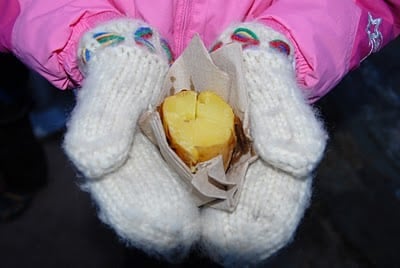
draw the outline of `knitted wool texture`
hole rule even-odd
[[[247,27],[256,33],[260,40],[258,47],[249,47],[244,52],[245,78],[251,104],[250,110],[251,128],[256,150],[260,157],[249,169],[237,209],[232,213],[205,207],[201,211],[201,218],[187,190],[176,174],[167,167],[154,146],[139,132],[135,133],[136,120],[141,112],[152,100],[152,96],[157,96],[167,65],[167,59],[161,51],[161,42],[155,32],[150,46],[141,47],[136,43],[126,44],[127,35],[143,25],[139,22],[122,20],[103,25],[84,37],[81,52],[89,46],[88,63],[81,65],[87,76],[83,87],[78,94],[77,103],[69,123],[64,145],[67,153],[78,168],[86,177],[99,179],[86,181],[83,188],[91,193],[99,208],[100,218],[109,225],[128,243],[151,255],[164,258],[172,262],[178,261],[188,254],[191,246],[199,237],[201,229],[201,247],[212,259],[225,266],[244,266],[260,263],[289,242],[292,237],[309,201],[312,181],[311,173],[322,156],[326,140],[326,135],[311,108],[306,102],[296,85],[293,68],[293,53],[287,56],[269,47],[269,42],[278,38],[288,43],[283,36],[258,24],[244,24],[239,26]],[[104,47],[93,41],[93,34],[104,32],[111,33],[111,45]],[[225,42],[231,42],[231,34],[235,28],[230,28],[220,38]]]
[[[217,262],[225,266],[234,266],[241,267],[258,264],[287,244],[292,238],[308,204],[311,193],[312,179],[311,173],[322,157],[326,142],[327,136],[310,105],[306,101],[301,91],[296,84],[293,61],[293,48],[288,55],[270,46],[270,42],[278,39],[290,45],[284,36],[264,26],[254,23],[247,23],[239,26],[249,29],[257,35],[260,41],[258,46],[244,49],[244,58],[245,80],[251,104],[250,108],[251,130],[255,148],[260,158],[249,168],[238,206],[232,214],[205,207],[202,211],[202,238],[201,243],[203,250]],[[237,26],[229,29],[220,37],[224,43],[229,43],[230,36]]]
[[[136,45],[132,37],[135,29],[143,25],[138,22],[126,20],[119,20],[99,27],[85,34],[82,39],[79,50],[86,46],[95,51],[90,60],[82,69],[86,76],[83,86],[77,93],[77,103],[71,115],[68,125],[68,130],[64,142],[67,154],[82,173],[88,178],[97,178],[118,168],[125,162],[130,149],[136,128],[136,123],[140,114],[151,102],[151,98],[157,94],[167,69],[168,64],[160,52],[152,53]],[[117,33],[126,39],[117,45],[101,46],[92,36],[103,32]],[[155,37],[156,42],[159,37]]]
[[[89,56],[82,59],[82,70],[86,75],[85,81],[77,96],[77,102],[67,126],[67,130],[64,142],[64,148],[68,156],[87,179],[83,186],[93,197],[99,209],[100,218],[114,229],[123,240],[151,255],[171,261],[178,261],[188,253],[192,244],[199,237],[199,213],[188,192],[176,174],[169,170],[154,146],[136,129],[138,117],[158,94],[168,67],[168,56],[163,49],[160,38],[156,32],[141,22],[128,20],[116,20],[97,27],[83,36],[78,55]],[[136,33],[145,33],[144,38]]]
[[[122,239],[129,245],[139,249],[151,256],[171,262],[179,262],[188,255],[193,244],[200,237],[200,226],[199,211],[182,182],[176,173],[172,172],[163,160],[155,147],[142,133],[138,132],[135,137],[127,162],[121,168],[99,180],[88,180],[84,185],[84,189],[91,193],[99,209],[99,216],[102,221],[111,226]]]

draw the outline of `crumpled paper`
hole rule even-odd
[[[208,52],[198,35],[196,35],[182,54],[171,66],[166,76],[160,95],[156,97],[147,111],[141,116],[139,124],[142,131],[158,148],[165,161],[176,171],[188,187],[192,194],[197,206],[208,206],[227,211],[234,211],[238,203],[248,167],[257,157],[252,148],[250,133],[248,111],[248,97],[244,83],[242,67],[241,46],[235,43],[226,45],[212,53]],[[235,127],[237,142],[228,170],[224,170],[222,157],[218,156],[210,160],[200,163],[196,167],[196,172],[192,173],[190,169],[176,154],[169,146],[164,130],[158,108],[166,97],[185,89],[200,92],[206,90],[214,91],[230,104],[236,117]]]

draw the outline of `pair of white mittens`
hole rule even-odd
[[[243,24],[227,29],[219,39],[223,44],[237,41],[242,42],[240,30],[249,34],[258,43],[244,50],[245,79],[250,101],[251,132],[259,159],[249,167],[238,206],[232,213],[205,207],[201,208],[196,207],[186,186],[174,171],[169,168],[160,155],[157,148],[141,133],[137,126],[139,116],[158,95],[171,58],[170,52],[165,42],[154,29],[140,21],[123,19],[105,23],[86,33],[81,40],[78,53],[85,76],[84,84],[77,94],[77,103],[68,122],[64,143],[65,152],[86,179],[83,188],[90,193],[98,207],[100,218],[114,229],[123,240],[150,255],[172,262],[180,262],[196,244],[213,260],[225,266],[239,266],[259,263],[288,243],[292,237],[307,206],[311,194],[312,172],[322,157],[326,141],[326,135],[312,108],[306,101],[296,83],[293,62],[293,50],[284,36],[260,24],[254,23]]]

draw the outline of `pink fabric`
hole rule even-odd
[[[75,48],[81,34],[88,29],[93,27],[96,23],[122,15],[114,6],[106,1],[97,1],[95,5],[90,1],[79,0],[71,1],[64,0],[60,1],[46,0],[37,0],[33,1],[25,0],[20,0],[21,11],[15,23],[12,38],[12,52],[29,66],[35,70],[47,79],[57,87],[62,89],[76,87],[82,78],[76,63],[76,52]]]
[[[179,56],[193,36],[198,32],[207,46],[211,45],[221,32],[234,22],[259,20],[287,35],[296,47],[296,66],[298,82],[307,92],[311,101],[319,99],[335,86],[346,73],[357,65],[370,51],[369,40],[365,30],[368,20],[368,12],[372,12],[374,17],[385,17],[385,22],[379,29],[382,33],[385,44],[397,36],[400,28],[398,23],[400,15],[398,5],[393,5],[392,9],[388,8],[387,1],[375,0],[374,4],[362,5],[358,2],[367,2],[369,1],[331,0],[245,0],[239,1],[229,0],[86,0],[19,0],[21,11],[15,23],[12,35],[12,51],[27,64],[36,70],[59,88],[76,87],[82,82],[82,76],[77,68],[76,55],[76,45],[82,33],[103,21],[123,16],[144,20],[157,29],[169,42],[175,56]]]
[[[273,5],[260,16],[260,19],[272,27],[286,34],[296,46],[296,70],[298,83],[305,89],[310,99],[314,101],[326,94],[348,72],[353,44],[360,15],[360,11],[353,1],[345,0],[326,1],[304,0],[300,1],[282,0],[277,2]],[[291,7],[292,12],[288,12],[288,7]]]
[[[367,0],[357,0],[356,3],[360,7],[361,11],[360,19],[356,36],[353,46],[353,50],[350,65],[351,69],[358,67],[361,61],[367,56],[371,54],[371,48],[369,43],[365,42],[366,30],[374,31],[374,26],[372,25],[368,26],[369,18],[369,14],[374,19],[381,19],[381,21],[378,28],[382,35],[382,42],[381,47],[383,47],[387,44],[394,38],[400,34],[400,1],[396,0],[388,0],[386,5],[380,5]]]
[[[19,4],[17,0],[0,0],[0,9],[1,13],[0,20],[0,52],[4,52],[8,51],[11,47],[11,36],[14,23],[20,11],[20,9]]]

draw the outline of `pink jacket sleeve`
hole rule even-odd
[[[296,47],[296,69],[298,82],[304,89],[310,101],[314,102],[323,96],[330,90],[350,71],[359,65],[361,61],[371,53],[376,52],[400,34],[400,2],[396,0],[385,1],[381,0],[368,1],[334,0],[303,0],[299,1],[287,0],[278,0],[258,18],[269,26],[285,34]]]
[[[10,51],[11,45],[11,35],[14,24],[17,17],[20,11],[19,4],[17,0],[0,0],[0,9],[1,13],[0,20],[0,52],[6,52]]]
[[[56,1],[52,0],[37,0],[33,1],[19,0],[20,10],[13,27],[12,33],[11,46],[9,41],[6,42],[7,46],[11,47],[11,51],[27,65],[34,69],[50,82],[60,89],[73,88],[80,84],[83,78],[78,69],[75,55],[76,47],[82,33],[91,28],[99,22],[122,16],[118,9],[113,5],[113,1],[101,0],[97,0],[95,5],[93,1],[71,0]],[[4,2],[7,0],[0,0]]]

